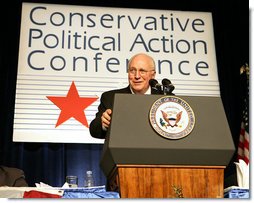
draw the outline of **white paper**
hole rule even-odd
[[[246,162],[240,159],[239,162],[238,164],[238,162],[234,162],[236,165],[237,179],[238,185],[240,188],[249,189],[249,164],[246,164]]]

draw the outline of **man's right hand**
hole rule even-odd
[[[102,127],[103,129],[107,129],[109,126],[111,121],[111,117],[112,111],[111,109],[107,109],[102,115],[101,117]]]

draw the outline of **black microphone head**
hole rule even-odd
[[[163,86],[167,86],[171,84],[172,84],[170,80],[165,78],[162,80],[162,84]]]
[[[155,93],[156,94],[162,94],[162,87],[158,82],[156,79],[150,79],[149,82],[149,86],[150,84],[151,88]]]
[[[164,78],[162,81],[163,87],[163,94],[166,95],[175,95],[171,92],[176,88],[174,86],[169,79]]]
[[[159,82],[155,79],[151,79],[149,80],[149,84],[151,87],[155,87],[158,83]]]

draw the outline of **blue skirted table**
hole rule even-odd
[[[224,198],[230,198],[235,199],[242,198],[246,199],[250,198],[249,191],[249,189],[238,188],[232,187],[233,188],[228,188],[224,190]]]
[[[74,199],[103,198],[120,198],[119,193],[115,192],[106,191],[105,186],[96,186],[98,187],[84,188],[64,188],[42,187],[0,187],[0,198],[66,198],[70,199],[70,198]]]
[[[115,192],[109,192],[105,190],[105,187],[95,187],[91,188],[72,188],[64,189],[64,192],[62,198],[98,198],[120,198],[119,193]]]

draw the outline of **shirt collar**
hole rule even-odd
[[[149,88],[147,90],[144,94],[146,95],[150,95],[151,93],[151,87],[149,85]],[[130,85],[130,87],[131,93],[134,94],[135,94],[131,87]]]

